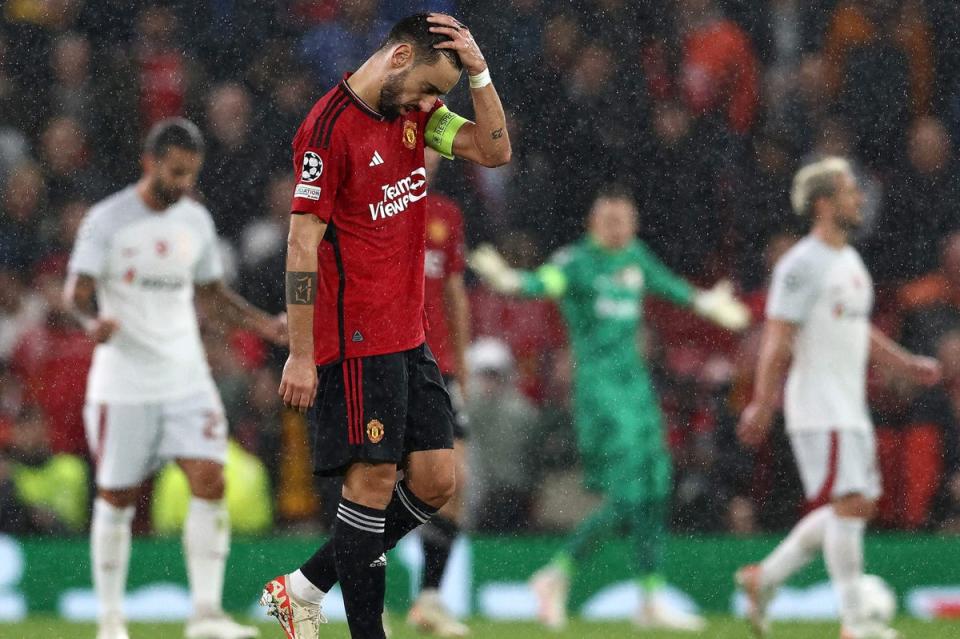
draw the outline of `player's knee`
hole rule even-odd
[[[435,472],[428,475],[418,475],[415,482],[411,482],[410,488],[419,499],[436,508],[440,508],[452,498],[456,491],[456,477],[453,463],[441,465]]]
[[[191,492],[194,497],[207,500],[219,500],[223,498],[225,491],[225,483],[222,466],[213,464],[184,466]]]
[[[875,501],[859,494],[852,494],[836,499],[833,503],[834,512],[841,517],[855,518],[869,520],[874,517],[876,510],[876,506]]]
[[[225,482],[222,473],[211,474],[191,487],[191,491],[194,496],[201,499],[212,500],[219,500],[223,498],[225,493]]]
[[[344,479],[343,490],[343,496],[350,501],[374,508],[385,508],[391,499],[397,475],[396,466],[389,464],[373,464],[359,463],[351,466]]]
[[[115,508],[126,508],[133,505],[136,501],[139,492],[137,488],[114,490],[102,489],[98,489],[97,496]]]

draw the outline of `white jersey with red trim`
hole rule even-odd
[[[792,361],[786,387],[784,412],[788,431],[871,430],[872,426],[866,402],[866,379],[870,345],[871,315],[874,297],[872,280],[858,252],[850,246],[836,249],[809,235],[791,249],[778,263],[774,271],[767,307],[767,318],[787,321],[798,327],[793,347]]]
[[[223,275],[214,225],[207,209],[189,198],[183,198],[163,211],[154,211],[147,207],[133,185],[92,206],[80,227],[69,265],[69,272],[90,276],[96,280],[97,300],[100,316],[117,320],[120,328],[110,340],[95,349],[87,387],[87,402],[137,403],[163,401],[185,397],[214,386],[200,336],[194,301],[194,284],[216,281]]]

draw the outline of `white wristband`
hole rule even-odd
[[[492,83],[489,67],[477,75],[468,75],[469,85],[471,89],[477,89],[482,88]]]

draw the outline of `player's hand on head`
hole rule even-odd
[[[86,328],[88,334],[96,343],[105,343],[114,335],[119,328],[119,322],[111,318],[97,318],[90,323]]]
[[[737,426],[737,434],[741,442],[749,448],[758,448],[766,439],[773,421],[774,411],[756,402],[752,402],[744,409]]]
[[[290,355],[285,363],[278,393],[282,398],[285,406],[303,413],[314,403],[316,397],[318,382],[316,367],[312,358],[298,358]]]
[[[487,67],[486,61],[475,40],[467,27],[451,16],[438,13],[431,13],[427,19],[434,26],[430,27],[431,32],[445,34],[451,39],[434,45],[438,49],[449,49],[457,53],[465,70],[470,75],[476,75],[483,72]]]

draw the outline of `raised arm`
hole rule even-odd
[[[732,283],[727,280],[722,280],[709,290],[699,290],[671,270],[650,250],[640,242],[638,255],[640,268],[643,272],[647,288],[654,295],[680,305],[690,307],[700,316],[726,329],[738,331],[747,328],[750,323],[750,313],[746,306],[736,298]]]
[[[939,382],[942,374],[940,363],[934,358],[914,355],[883,334],[877,327],[872,326],[870,337],[870,358],[872,363],[884,369],[888,369],[916,383],[923,385],[932,385]]]
[[[798,325],[779,319],[768,319],[764,326],[762,338],[755,376],[753,398],[742,414],[737,430],[740,438],[746,445],[753,447],[760,445],[766,438],[778,406],[780,393],[792,355],[792,347]]]
[[[569,284],[567,276],[562,268],[554,264],[547,264],[532,272],[511,268],[492,245],[483,244],[470,254],[468,261],[470,267],[489,287],[498,292],[507,295],[536,298],[560,298],[566,293]]]
[[[498,93],[494,87],[486,61],[468,28],[452,17],[444,14],[431,14],[429,21],[434,24],[430,31],[447,35],[451,40],[437,44],[435,48],[450,49],[457,53],[467,74],[470,83],[475,121],[461,122],[452,143],[452,154],[490,168],[508,163],[512,154],[505,114]]]
[[[317,374],[314,356],[314,310],[318,281],[317,248],[328,226],[312,214],[292,214],[287,242],[286,281],[287,316],[289,339],[289,355],[283,370],[279,393],[286,406],[304,412],[314,403],[317,390]]]

